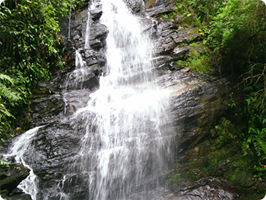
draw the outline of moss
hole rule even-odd
[[[234,174],[233,174],[230,179],[232,181],[234,181],[236,179],[236,175]]]
[[[172,174],[168,180],[168,182],[167,180],[168,184],[174,185],[178,185],[181,181],[181,175],[178,173],[174,174]]]
[[[1,197],[5,198],[8,194],[10,192],[6,189],[4,190],[0,190],[0,193]]]
[[[149,0],[146,4],[146,8],[150,8],[156,1],[157,0]]]
[[[201,100],[204,105],[206,105],[206,98],[204,97],[203,96],[202,100]]]

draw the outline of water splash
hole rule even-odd
[[[83,48],[88,49],[89,49],[90,45],[89,47],[89,41],[90,31],[91,17],[90,13],[90,9],[88,9],[87,17],[86,28],[85,43],[85,47]]]
[[[75,53],[75,70],[74,68],[73,72],[69,73],[66,79],[65,86],[66,89],[72,89],[73,87],[76,88],[83,89],[83,85],[85,77],[89,75],[91,72],[86,65],[86,63],[83,59],[81,54],[80,54],[78,50],[76,50]]]
[[[16,156],[15,157],[15,159],[16,163],[20,163],[30,169],[30,173],[28,177],[21,182],[18,186],[18,188],[22,189],[26,194],[30,194],[33,200],[34,200],[38,199],[36,198],[38,191],[38,179],[36,175],[34,173],[31,167],[25,163],[24,159],[24,155],[31,143],[34,137],[37,133],[39,129],[43,127],[44,126],[40,126],[29,130],[23,134],[17,137],[13,142],[8,154],[4,155],[4,157]]]

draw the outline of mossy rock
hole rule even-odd
[[[10,164],[8,165],[1,165],[0,168],[0,182],[1,194],[7,194],[14,190],[20,182],[26,178],[29,174],[29,172],[30,170],[21,164]]]
[[[243,157],[243,154],[239,145],[233,141],[220,148],[216,147],[215,139],[206,139],[195,147],[187,152],[179,161],[175,171],[169,177],[168,182],[175,192],[179,188],[186,188],[190,185],[196,184],[198,187],[202,187],[195,182],[201,181],[203,185],[205,184],[209,184],[209,181],[213,179],[225,182],[222,187],[227,187],[224,189],[233,191],[242,198],[247,199],[257,199],[265,194],[265,188],[262,181],[259,181],[253,177],[254,170],[253,161],[254,158],[247,157]],[[209,180],[205,183],[204,180]]]
[[[147,9],[151,7],[156,1],[157,0],[148,0],[145,5]]]

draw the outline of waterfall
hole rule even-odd
[[[102,0],[102,4],[103,14],[101,22],[107,26],[109,33],[107,40],[107,76],[100,78],[100,89],[90,95],[90,99],[86,107],[78,110],[74,115],[72,119],[74,122],[81,121],[85,122],[86,129],[86,133],[82,139],[80,152],[71,169],[79,169],[81,174],[85,174],[89,168],[88,163],[93,160],[93,165],[91,169],[88,181],[89,199],[125,199],[139,187],[148,187],[147,181],[151,180],[156,182],[158,176],[165,170],[166,155],[164,151],[167,138],[165,134],[160,130],[160,126],[167,117],[164,112],[168,105],[168,91],[159,90],[151,81],[156,77],[151,61],[151,54],[152,54],[148,37],[142,34],[142,29],[136,17],[132,15],[122,0]],[[93,121],[91,116],[94,116]]]
[[[106,48],[107,66],[106,75],[99,78],[100,85],[98,90],[88,95],[86,105],[78,109],[72,114],[59,121],[59,124],[50,124],[48,130],[43,133],[38,133],[39,137],[35,142],[36,147],[42,134],[46,134],[49,139],[54,136],[60,138],[78,138],[79,145],[76,155],[67,157],[63,161],[60,181],[51,180],[49,184],[56,184],[50,190],[46,189],[41,199],[58,199],[62,200],[75,199],[98,200],[113,199],[156,199],[150,192],[163,185],[161,177],[165,175],[171,156],[170,143],[172,133],[162,127],[170,120],[166,112],[169,106],[169,91],[159,88],[154,81],[157,75],[151,61],[152,49],[148,35],[145,35],[138,19],[127,7],[123,0],[101,0],[103,13],[100,22],[108,28],[109,32],[106,42]],[[76,55],[76,69],[67,77],[66,88],[71,81],[81,83],[79,93],[84,93],[82,84],[83,80],[90,72],[78,49]],[[37,179],[26,182],[24,186],[26,192],[31,194],[34,200],[38,192]],[[65,133],[63,127],[67,125],[75,130],[75,134]],[[89,49],[88,42],[89,33],[85,37],[85,49]],[[74,189],[82,194],[78,197],[72,194]],[[33,184],[35,189],[31,192],[26,190]],[[42,153],[38,162],[49,160],[44,159]],[[90,17],[88,15],[87,31],[89,31]],[[67,97],[68,93],[64,94],[64,102],[68,102]],[[39,128],[35,128],[32,134],[33,138]],[[51,145],[56,145],[55,139],[51,139]],[[56,149],[56,146],[50,146],[49,149]],[[35,156],[34,152],[28,156]],[[55,162],[53,159],[50,163]]]

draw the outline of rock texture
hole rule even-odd
[[[28,176],[30,170],[21,164],[8,164],[10,165],[5,164],[1,164],[0,167],[0,192],[5,194],[6,195],[11,193],[18,185],[18,184]]]
[[[9,165],[1,165],[1,176],[0,174],[1,179],[0,183],[1,189],[8,189],[9,191],[15,189],[16,187],[21,181],[22,180],[29,175],[29,169],[25,168],[23,165],[17,164],[13,164]]]

